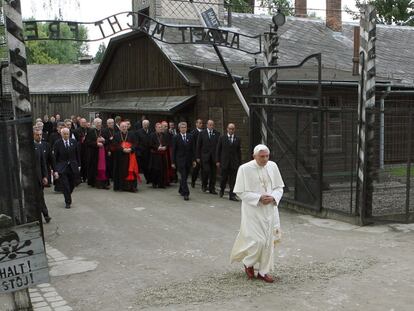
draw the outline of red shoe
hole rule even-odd
[[[254,267],[247,267],[244,265],[245,270],[246,274],[247,275],[249,279],[253,279],[255,276],[254,271]]]
[[[274,280],[270,275],[266,274],[264,275],[266,276],[263,276],[259,273],[258,272],[257,279],[262,280],[265,282],[269,283],[273,283],[274,281]]]

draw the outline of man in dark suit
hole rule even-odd
[[[44,199],[44,195],[43,191],[44,187],[48,184],[48,174],[46,160],[43,146],[41,146],[42,142],[42,129],[35,127],[33,128],[34,146],[35,147],[36,171],[37,183],[40,189],[40,197],[39,206],[44,218],[47,224],[51,219]]]
[[[220,133],[214,129],[214,120],[207,120],[207,129],[200,133],[197,140],[197,162],[201,163],[202,179],[202,191],[206,192],[208,184],[209,193],[213,194],[218,194],[215,190],[216,178],[216,149]]]
[[[81,118],[79,124],[80,122],[80,126],[75,130],[74,129],[74,134],[77,141],[80,154],[80,164],[81,168],[80,173],[81,180],[82,182],[86,182],[87,178],[88,158],[87,149],[87,145],[86,140],[88,132],[87,124],[87,120],[85,118]]]
[[[227,182],[228,181],[230,190],[229,195],[229,199],[233,201],[238,201],[235,194],[233,192],[234,187],[238,168],[241,163],[241,142],[239,138],[234,135],[235,130],[235,126],[233,123],[229,123],[227,127],[227,133],[221,136],[218,142],[216,156],[216,161],[217,168],[221,168],[220,197],[223,197]]]
[[[147,184],[151,183],[150,182],[149,164],[150,156],[150,149],[149,145],[151,132],[149,128],[150,124],[149,120],[142,120],[142,128],[136,131],[136,139],[138,144],[136,153],[139,166],[143,173]]]
[[[65,126],[64,122],[60,122],[56,124],[56,129],[51,135],[50,134],[48,139],[49,143],[49,144],[52,148],[52,150],[55,143],[55,142],[61,139],[61,131]],[[60,181],[55,178],[54,179],[53,181],[54,185],[54,191],[57,192],[62,192],[62,187]]]
[[[177,170],[180,175],[180,182],[179,193],[183,196],[185,201],[189,200],[189,190],[187,180],[192,165],[195,166],[194,146],[193,137],[192,135],[187,133],[187,122],[180,122],[178,126],[179,130],[179,133],[173,137],[172,146],[172,167]]]
[[[61,135],[62,139],[57,140],[53,146],[54,156],[54,176],[56,179],[60,179],[60,181],[65,200],[66,208],[70,208],[72,203],[71,193],[72,193],[76,183],[80,180],[79,173],[80,161],[80,157],[78,145],[76,140],[70,138],[70,130],[67,128],[63,128],[61,131]]]
[[[143,116],[142,114],[141,119],[134,123],[134,130],[137,131],[143,128],[143,121],[146,120],[146,116],[144,114]]]
[[[49,117],[48,115],[44,115],[43,121],[44,125],[43,130],[43,139],[48,139],[48,137],[53,131],[53,125],[51,121],[50,123]]]
[[[194,143],[194,149],[196,149],[196,146],[199,133],[203,131],[203,122],[201,119],[197,119],[196,122],[196,127],[191,133],[193,137]],[[196,166],[194,167],[193,168],[192,172],[191,185],[193,189],[195,187],[195,183],[198,177],[200,169],[200,163],[196,162]]]

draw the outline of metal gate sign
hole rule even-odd
[[[23,35],[25,41],[42,40],[54,40],[75,41],[92,42],[108,38],[118,33],[133,30],[144,32],[154,39],[169,44],[206,44],[210,45],[214,44],[225,47],[239,50],[249,54],[258,54],[262,52],[261,35],[249,35],[225,29],[217,29],[220,25],[213,10],[208,10],[202,13],[209,20],[205,22],[210,26],[205,27],[190,25],[173,25],[165,24],[139,12],[121,12],[95,22],[79,22],[56,20],[44,20],[24,21],[24,30]],[[94,38],[82,39],[79,32],[80,26],[89,27],[94,27],[99,30],[101,36]],[[48,27],[48,34],[42,33],[39,30],[42,23],[47,23]],[[65,36],[63,32],[64,28],[69,29],[71,35]],[[249,41],[248,45],[242,44]]]
[[[0,294],[12,292],[33,286],[42,283],[48,283],[49,277],[47,259],[44,246],[41,235],[39,223],[35,222],[19,226],[2,229],[0,229]]]
[[[220,24],[215,12],[212,8],[209,8],[209,9],[201,13],[202,16],[204,21],[205,21],[207,27],[210,28],[219,28],[220,26]]]

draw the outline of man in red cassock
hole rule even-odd
[[[141,182],[138,165],[135,154],[137,146],[135,136],[132,132],[128,131],[128,126],[127,122],[121,122],[120,127],[120,131],[116,133],[113,139],[113,146],[112,150],[114,150],[113,157],[114,155],[113,162],[114,167],[113,176],[113,187],[114,191],[122,191],[137,192],[137,181]]]

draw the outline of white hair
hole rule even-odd
[[[270,152],[269,148],[266,145],[260,144],[258,145],[254,148],[253,155],[257,155],[260,151],[266,151],[267,153],[271,153]]]
[[[96,125],[98,123],[102,123],[102,120],[100,118],[96,118],[93,120],[93,124]]]

